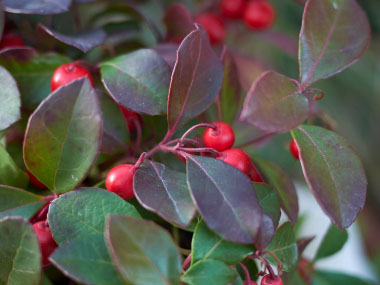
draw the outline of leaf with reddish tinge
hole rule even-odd
[[[214,100],[220,90],[223,74],[223,69],[222,64],[210,45],[208,37],[204,30],[197,24],[196,29],[187,36],[181,44],[177,52],[177,60],[172,75],[169,93],[168,112],[168,123],[170,129],[175,129],[191,119],[197,116],[206,110]]]
[[[62,13],[68,11],[71,4],[72,0],[3,0],[2,5],[5,11],[12,13],[29,14],[37,14],[42,15],[57,14]]]
[[[358,60],[368,48],[370,40],[370,28],[367,17],[364,12],[355,0],[309,0],[305,6],[301,31],[299,39],[299,54],[300,80],[303,86],[309,86],[318,81],[332,76],[340,72]]]
[[[366,196],[367,181],[361,161],[345,140],[338,134],[320,127],[303,125],[292,131],[292,133],[300,151],[300,159],[304,175],[310,188],[323,210],[330,218],[333,224],[341,228],[347,228],[354,222],[364,205]]]
[[[42,102],[29,119],[24,142],[24,160],[27,167],[31,173],[50,189],[58,193],[63,193],[73,189],[83,180],[94,162],[100,148],[102,132],[102,120],[97,97],[87,78],[83,78],[73,82],[68,85],[61,87],[51,94]]]
[[[253,243],[257,234],[261,222],[262,210],[260,206],[252,184],[247,176],[232,166],[219,160],[211,158],[198,156],[189,156],[187,159],[187,180],[193,200],[200,214],[209,228],[217,233],[225,239],[233,242],[242,243]]]
[[[308,117],[309,105],[307,98],[303,94],[299,92],[297,85],[287,77],[281,74],[271,71],[269,71],[262,74],[253,84],[246,97],[240,119],[269,132],[286,132],[298,126]]]
[[[192,219],[195,213],[195,207],[192,201],[186,181],[186,174],[168,169],[165,165],[149,161],[139,167],[139,169],[134,176],[134,189],[136,197],[140,203],[147,209],[156,213],[168,221],[186,227]]]
[[[194,22],[191,14],[183,4],[179,3],[173,3],[167,10],[165,15],[163,19],[167,29],[167,39],[171,41],[177,42],[181,42],[194,28]]]

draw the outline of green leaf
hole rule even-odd
[[[190,267],[182,277],[182,281],[187,284],[194,285],[214,285],[227,284],[232,281],[236,278],[236,274],[229,266],[224,263],[220,261],[209,259],[199,261]]]
[[[25,163],[30,172],[34,175],[51,190],[57,193],[63,193],[73,189],[84,179],[96,158],[99,150],[102,131],[102,121],[97,97],[87,78],[82,78],[58,89],[46,98],[31,116],[29,120],[24,143],[24,157]]]
[[[344,139],[340,136],[333,132],[320,127],[303,125],[291,132],[297,144],[300,151],[300,159],[302,168],[306,181],[321,207],[331,220],[333,224],[341,228],[347,228],[354,222],[364,205],[366,196],[367,181],[364,170],[359,158]]]
[[[40,281],[41,276],[41,257],[39,243],[31,225],[27,221],[22,218],[8,217],[0,220],[0,258],[1,262],[0,271],[0,284],[14,285],[25,284],[37,285]]]
[[[280,227],[277,231],[273,239],[270,244],[266,247],[265,251],[270,251],[274,253],[281,261],[283,266],[283,271],[290,271],[294,268],[297,263],[298,257],[298,253],[296,240],[294,232],[291,225],[288,221]],[[277,265],[277,261],[271,256],[267,255],[268,258],[271,263]]]
[[[44,204],[44,202],[42,197],[31,193],[24,190],[4,185],[0,185],[0,219],[7,216],[19,216],[28,219],[32,217]]]
[[[63,244],[51,255],[50,259],[54,265],[71,278],[80,283],[89,284],[111,284],[109,285],[123,284],[111,260],[105,244],[104,236],[101,232],[96,234],[88,235],[78,237]]]
[[[254,183],[254,185],[258,199],[259,202],[262,208],[264,213],[268,215],[273,221],[274,222],[274,226],[277,227],[281,216],[280,203],[278,196],[276,192],[273,187],[267,184],[261,183]]]
[[[16,83],[12,76],[4,67],[0,66],[0,79],[1,77],[0,86],[0,131],[5,129],[17,121],[21,118],[20,107],[21,109],[21,96]]]
[[[125,216],[111,216],[107,218],[105,235],[106,243],[112,259],[124,281],[134,284],[179,284],[181,269],[181,259],[176,247],[168,233],[164,230],[152,222]]]
[[[330,284],[343,285],[374,285],[377,283],[362,279],[354,276],[343,273],[334,272],[321,270],[317,270],[313,276],[312,285],[332,285]]]
[[[243,260],[247,256],[252,253],[254,249],[252,245],[248,245],[233,243],[225,240],[221,237],[209,229],[206,225],[203,220],[200,220],[196,226],[192,242],[192,257],[191,264],[193,264],[200,260],[205,259],[212,259],[219,260],[229,265],[233,265]]]
[[[329,228],[322,241],[315,256],[314,261],[330,256],[341,250],[343,247],[348,238],[348,234],[346,230],[341,231],[340,229],[332,225]]]
[[[18,167],[6,150],[0,143],[0,184],[6,185],[23,188],[26,188],[28,184],[29,180],[28,176],[25,172],[18,168]]]
[[[169,67],[162,57],[157,54],[154,50],[148,49],[141,49],[131,53],[114,58],[102,64],[101,67],[102,80],[106,88],[115,101],[121,105],[136,112],[151,115],[157,115],[166,113],[168,93],[170,78],[170,71]]]
[[[94,188],[82,188],[62,195],[51,203],[49,210],[48,219],[51,230],[55,240],[59,244],[81,236],[96,233],[103,233],[106,216],[112,214],[120,214],[130,216],[139,217],[139,215],[133,206],[126,202],[114,193],[105,190]]]

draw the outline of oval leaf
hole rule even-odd
[[[376,283],[368,280],[364,280],[358,277],[350,275],[346,273],[342,273],[322,270],[317,270],[314,274],[312,282],[313,285],[327,285],[334,284],[355,285],[375,285]]]
[[[18,168],[18,167],[6,150],[0,143],[0,184],[17,187],[24,188],[28,185],[29,180],[28,176],[25,172]]]
[[[57,14],[62,13],[68,11],[71,4],[71,0],[2,0],[2,5],[5,11],[13,13],[28,14],[37,14],[42,15]]]
[[[183,4],[179,3],[173,3],[167,10],[163,20],[166,26],[167,30],[167,39],[171,41],[177,42],[181,42],[194,28],[194,22],[191,14],[188,10]]]
[[[113,265],[106,247],[103,233],[99,233],[97,234],[87,235],[76,238],[61,245],[50,257],[50,259],[54,265],[69,277],[80,283],[87,284],[121,285],[123,283]]]
[[[258,199],[259,202],[262,208],[264,213],[266,214],[273,220],[275,227],[277,227],[281,216],[280,203],[280,201],[276,192],[274,188],[271,186],[267,184],[261,183],[254,183],[254,185]]]
[[[119,104],[138,113],[144,113],[150,115],[157,115],[166,113],[168,93],[168,89],[170,80],[170,71],[169,67],[163,58],[157,54],[154,50],[148,49],[142,49],[115,58],[102,64],[101,69],[102,80],[106,88],[115,101]]]
[[[25,163],[30,172],[34,174],[38,179],[50,189],[58,193],[63,193],[75,188],[85,177],[87,173],[97,156],[100,147],[100,143],[102,132],[102,121],[99,106],[95,92],[86,78],[82,78],[58,89],[43,101],[31,116],[29,120],[24,143],[24,157]]]
[[[368,48],[370,39],[370,27],[366,16],[364,12],[355,0],[309,0],[305,6],[301,31],[299,39],[299,54],[300,80],[303,86],[309,86],[318,81],[330,77],[343,70],[358,60]]]
[[[198,156],[189,156],[187,159],[187,179],[193,200],[200,214],[209,228],[217,233],[227,240],[239,243],[253,243],[260,225],[262,212],[252,185],[248,177],[236,168],[216,159]]]
[[[7,216],[18,216],[27,219],[31,218],[44,204],[43,198],[42,197],[26,191],[21,189],[8,186],[0,185],[0,219]]]
[[[208,37],[204,30],[198,25],[196,25],[196,30],[192,31],[184,40],[181,44],[177,52],[177,60],[172,75],[170,86],[168,108],[168,123],[170,129],[174,129],[191,119],[197,116],[206,110],[214,100],[220,90],[223,74],[223,66],[210,45]]]
[[[17,121],[21,118],[20,110],[21,106],[21,96],[18,89],[17,84],[10,73],[4,68],[0,65],[0,79],[1,77],[0,86],[0,131],[5,129],[9,127],[9,126]]]
[[[262,74],[253,84],[246,97],[240,119],[269,132],[286,132],[298,126],[307,118],[309,110],[309,106],[307,98],[299,92],[297,85],[287,77],[281,74],[271,71],[269,71]]]
[[[49,35],[57,40],[73,47],[77,48],[85,53],[94,48],[101,45],[106,39],[106,34],[102,28],[98,28],[83,32],[79,34],[73,35],[65,35],[51,29],[39,23],[38,27]]]
[[[148,161],[139,168],[134,177],[134,189],[136,197],[140,203],[147,209],[156,213],[165,219],[181,226],[186,227],[192,219],[196,211],[190,195],[186,180],[186,175],[182,173],[171,170],[165,167],[165,165]]]
[[[322,241],[315,256],[314,261],[324,258],[328,257],[336,253],[342,249],[348,238],[348,234],[346,230],[341,231],[336,227],[332,225],[329,228]]]
[[[366,196],[367,181],[363,167],[358,157],[344,139],[335,133],[320,127],[303,125],[291,132],[300,150],[300,159],[303,172],[306,180],[310,188],[324,212],[328,215],[332,222],[340,228],[347,228],[354,222],[364,205]]]
[[[0,274],[0,284],[27,284],[36,285],[40,283],[41,267],[41,257],[39,243],[31,225],[25,220],[21,218],[10,217],[0,220],[0,255],[1,259]]]
[[[179,284],[179,280],[181,272],[181,259],[176,247],[168,233],[157,225],[152,222],[124,216],[109,216],[106,222],[106,230],[105,235],[106,243],[112,259],[123,279],[127,282],[134,284]]]
[[[103,233],[106,216],[112,214],[118,214],[139,217],[139,215],[133,206],[126,202],[115,194],[102,189],[92,188],[83,188],[78,190],[62,195],[51,203],[49,210],[48,219],[51,230],[55,240],[59,244],[77,237],[97,233]]]

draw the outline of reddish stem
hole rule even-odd
[[[185,271],[189,268],[191,261],[191,254],[189,254],[184,261],[182,267],[183,271]]]
[[[244,263],[240,262],[239,263],[239,264],[242,268],[244,272],[245,275],[245,279],[246,283],[250,284],[251,283],[251,279],[250,274],[248,269],[245,265]]]
[[[138,169],[144,160],[146,156],[146,154],[144,151],[140,156],[136,163],[135,164],[132,168],[131,171],[134,172]]]
[[[209,128],[216,129],[216,126],[212,124],[206,123],[201,123],[196,125],[195,125],[190,128],[185,132],[181,138],[181,140],[185,139],[191,132],[198,128],[203,127]]]

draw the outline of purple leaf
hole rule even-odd
[[[306,4],[304,11],[303,20],[299,41],[299,54],[300,80],[303,86],[309,86],[318,81],[330,77],[346,68],[358,60],[368,48],[370,39],[370,27],[366,15],[355,0],[336,1],[326,0],[309,0]]]
[[[172,71],[175,65],[178,46],[177,44],[169,43],[161,43],[163,44],[158,44],[154,49],[166,62],[169,66],[171,71]]]
[[[193,200],[200,214],[209,228],[217,233],[225,239],[229,241],[240,243],[253,243],[258,232],[262,216],[262,210],[257,198],[252,184],[245,174],[233,167],[219,160],[211,158],[198,156],[189,156],[187,159],[187,180]]]
[[[2,5],[5,11],[12,13],[27,14],[37,14],[42,15],[57,14],[62,13],[68,11],[71,4],[71,0],[2,0]]]
[[[167,30],[167,39],[171,41],[177,42],[181,42],[194,28],[194,22],[191,14],[183,4],[179,3],[173,3],[168,9],[165,15],[163,20],[166,26]]]
[[[275,227],[273,221],[271,217],[264,213],[262,216],[262,220],[261,222],[260,229],[256,237],[255,244],[256,248],[259,250],[264,250],[266,246],[270,243],[275,233]]]
[[[195,208],[190,195],[186,180],[186,175],[166,168],[165,165],[148,161],[139,168],[134,177],[134,189],[136,197],[140,203],[147,209],[156,213],[165,219],[169,221],[184,227],[188,226],[195,213]]]
[[[12,48],[7,48],[0,50],[0,55],[1,59],[3,59],[7,61],[9,61],[13,60],[21,62],[23,61],[27,61],[38,55],[37,51],[33,48],[29,47],[10,47]]]
[[[99,28],[87,31],[79,34],[73,35],[64,35],[45,26],[39,23],[38,27],[57,40],[66,44],[74,47],[79,49],[85,53],[94,48],[100,45],[104,42],[106,38],[106,34],[103,29]]]
[[[173,130],[187,121],[197,116],[206,110],[214,100],[220,90],[223,74],[223,69],[222,64],[210,45],[208,37],[203,29],[197,24],[196,29],[189,34],[181,44],[177,52],[177,60],[172,75],[169,93],[168,112],[168,120],[169,128]]]
[[[343,138],[333,132],[319,127],[302,125],[291,132],[300,150],[300,159],[304,175],[309,186],[321,207],[335,225],[342,229],[347,228],[354,222],[364,205],[366,195],[367,181],[363,167],[358,157]]]
[[[269,71],[262,74],[253,84],[246,98],[240,119],[256,126],[268,132],[286,132],[298,126],[307,118],[309,109],[307,97],[300,93],[296,84],[284,75],[271,71]]]

